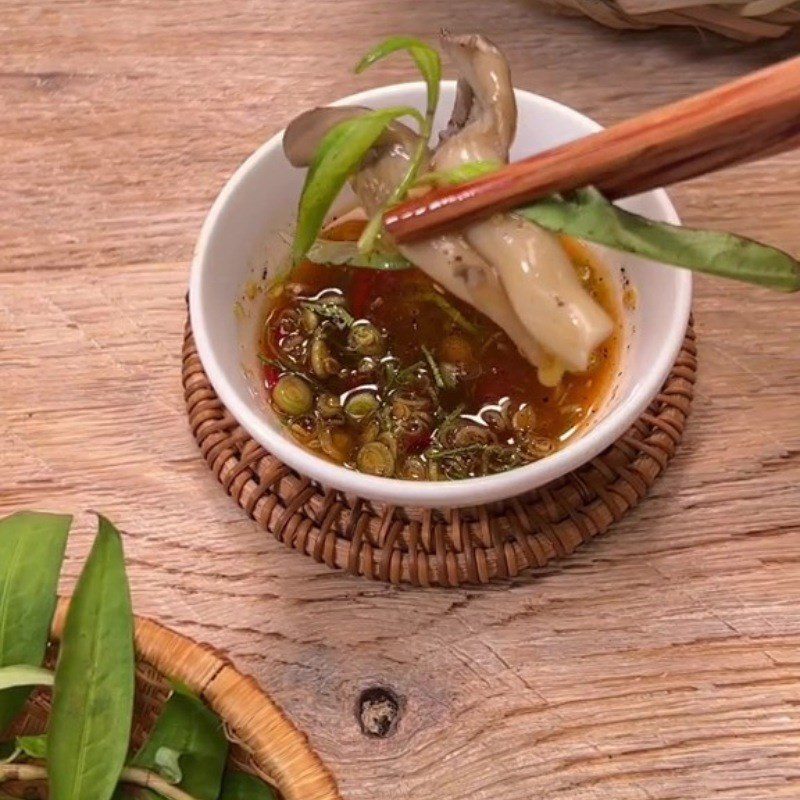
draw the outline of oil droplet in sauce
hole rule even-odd
[[[379,473],[412,479],[449,479],[499,472],[538,459],[563,446],[583,428],[608,396],[620,363],[622,321],[613,283],[586,245],[563,236],[562,243],[583,285],[615,321],[614,332],[592,355],[589,370],[580,374],[567,373],[557,387],[547,388],[538,382],[536,370],[521,354],[505,332],[477,310],[445,291],[420,270],[383,271],[301,262],[282,279],[281,291],[269,292],[259,348],[264,366],[264,383],[268,394],[288,370],[305,378],[314,393],[316,408],[300,418],[285,419],[288,428],[303,444],[324,457],[353,468],[380,460]],[[367,355],[351,350],[353,324],[377,327],[380,343]],[[346,414],[347,399],[357,394],[374,396],[373,409],[366,419],[352,419]],[[349,219],[325,231],[328,239],[357,240],[365,222]],[[327,302],[344,309],[342,315]]]

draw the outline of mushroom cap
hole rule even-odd
[[[502,52],[489,40],[478,34],[456,36],[444,33],[440,38],[442,48],[447,54],[459,73],[456,97],[450,121],[440,138],[440,142],[433,160],[436,168],[445,169],[457,166],[465,161],[488,160],[507,161],[509,148],[516,132],[517,110],[509,66]]]
[[[296,167],[305,167],[309,166],[321,141],[330,130],[342,122],[359,116],[370,109],[360,106],[324,106],[314,108],[300,114],[286,128],[283,138],[283,147],[285,155],[291,164]]]

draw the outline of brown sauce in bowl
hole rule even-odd
[[[536,369],[522,356],[505,332],[481,313],[444,290],[419,269],[385,271],[301,262],[270,292],[259,347],[267,398],[294,437],[310,450],[337,463],[372,474],[411,479],[457,479],[501,472],[539,459],[562,447],[585,426],[606,398],[619,366],[622,325],[612,284],[586,247],[575,240],[562,241],[581,281],[615,321],[615,331],[594,353],[589,371],[579,374],[567,373],[557,387],[549,388],[539,383]],[[364,222],[348,220],[325,232],[328,239],[356,240]]]

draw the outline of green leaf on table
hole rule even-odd
[[[219,794],[229,745],[220,720],[202,701],[182,688],[176,688],[166,703],[147,740],[132,762],[132,766],[155,770],[170,779],[163,771],[168,749],[179,756],[179,787],[198,800],[216,800]],[[145,797],[153,798],[158,796],[148,792]]]
[[[368,254],[360,252],[355,242],[321,239],[317,239],[306,255],[307,259],[315,264],[326,265],[337,265],[388,271],[394,271],[408,269],[414,266],[399,253],[374,250]]]
[[[47,734],[39,734],[41,735],[22,736],[18,736],[15,741],[16,747],[23,755],[36,759],[42,759],[46,758],[47,748]]]
[[[411,116],[422,122],[421,114],[411,106],[400,106],[366,112],[362,115],[342,122],[332,128],[324,137],[317,150],[307,173],[299,204],[297,223],[292,249],[292,256],[295,263],[302,259],[317,238],[329,210],[348,177],[356,171],[366,154],[374,145],[392,121],[404,116]]]
[[[698,230],[650,220],[619,208],[607,200],[595,188],[586,188],[564,197],[556,196],[540,200],[514,212],[547,229],[591,241],[653,260],[707,274],[734,279],[789,292],[800,290],[800,262],[778,249],[730,233]]]
[[[425,118],[421,126],[419,140],[415,151],[412,155],[407,172],[379,210],[374,214],[359,238],[358,247],[361,252],[368,253],[373,249],[381,231],[383,212],[403,199],[414,182],[426,158],[434,118],[440,95],[441,67],[441,59],[437,51],[417,38],[403,36],[393,36],[376,46],[364,56],[355,69],[356,73],[360,73],[379,60],[393,53],[400,51],[407,51],[416,64],[426,82],[427,93]]]
[[[126,758],[130,737],[134,692],[134,669],[133,616],[120,534],[108,520],[100,515],[98,533],[78,581],[69,607],[59,652],[47,744],[50,800],[108,800],[113,794]]]
[[[56,602],[57,585],[72,516],[24,511],[0,519],[0,666],[19,664],[40,665],[43,661]],[[7,728],[21,709],[30,693],[28,687],[0,691],[0,733]]]
[[[229,769],[225,772],[221,793],[218,800],[278,800],[277,796],[269,785],[257,777],[239,770]]]
[[[467,162],[446,170],[439,170],[425,173],[417,177],[414,183],[415,186],[428,185],[436,187],[459,185],[482,177],[495,172],[503,166],[499,161],[481,160],[472,162]]]
[[[12,688],[20,687],[53,686],[54,673],[47,669],[23,664],[21,665],[11,665],[0,668],[0,691]]]

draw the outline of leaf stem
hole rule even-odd
[[[421,348],[430,369],[436,385],[438,389],[442,390],[446,388],[446,386],[440,369],[431,351],[423,344]]]
[[[127,767],[122,770],[120,777],[120,782],[151,789],[169,800],[196,800],[196,798],[178,787],[171,784],[157,774],[145,769],[133,767]],[[0,784],[11,780],[24,781],[38,781],[47,779],[47,770],[45,766],[32,764],[2,764],[0,768]],[[0,800],[5,796],[0,795]]]
[[[173,785],[157,774],[143,768],[127,767],[122,770],[120,778],[121,782],[128,783],[151,789],[169,800],[196,800],[193,796],[184,791],[178,787]]]
[[[389,196],[374,214],[364,229],[357,243],[357,247],[360,253],[365,254],[371,253],[382,228],[384,213],[403,199],[408,190],[415,180],[420,168],[427,149],[431,133],[433,120],[432,116],[426,116],[425,122],[421,127],[418,144],[411,160],[409,168],[402,179],[393,190]]]
[[[368,222],[357,243],[358,251],[363,254],[371,253],[381,233],[383,215],[388,208],[402,200],[415,181],[425,159],[432,130],[435,113],[440,95],[441,61],[438,53],[423,42],[413,38],[401,36],[394,36],[372,49],[356,66],[356,72],[360,73],[380,59],[400,50],[405,50],[412,58],[425,79],[427,87],[426,110],[424,119],[420,121],[419,140],[412,156],[408,170],[400,182]]]

